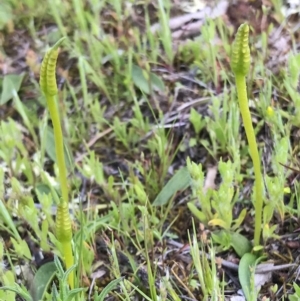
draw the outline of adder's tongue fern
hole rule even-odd
[[[59,178],[62,195],[61,201],[58,206],[56,222],[56,235],[58,240],[62,246],[63,254],[66,267],[68,269],[74,264],[74,260],[71,241],[72,239],[72,233],[71,222],[68,207],[68,196],[67,173],[64,155],[63,137],[61,127],[60,119],[57,107],[56,99],[56,95],[58,92],[55,74],[56,63],[58,55],[58,49],[64,38],[62,38],[47,52],[42,63],[40,74],[40,87],[46,98],[48,110],[49,110],[53,126],[55,145],[57,163],[59,170]],[[69,284],[72,289],[74,286],[74,275],[73,271],[69,275]]]
[[[254,246],[259,246],[260,241],[262,217],[263,201],[263,184],[260,159],[259,155],[250,113],[248,103],[246,84],[246,80],[245,78],[249,71],[250,65],[250,51],[248,43],[249,29],[248,24],[242,24],[239,28],[234,42],[232,46],[231,67],[235,76],[239,105],[249,146],[250,155],[252,159],[254,168],[255,178],[255,193],[254,197],[255,215],[255,223]]]

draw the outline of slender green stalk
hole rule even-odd
[[[254,246],[259,245],[261,232],[262,212],[263,203],[262,186],[263,182],[261,170],[261,166],[259,154],[254,131],[251,118],[250,111],[248,105],[246,87],[245,77],[240,75],[236,75],[236,85],[238,96],[240,109],[244,125],[249,146],[250,153],[253,163],[255,178],[255,185],[256,197],[254,205],[255,207],[255,223],[254,242]],[[247,101],[243,101],[244,98]]]
[[[67,177],[67,173],[64,155],[64,147],[63,138],[60,119],[56,101],[55,96],[48,96],[50,97],[46,97],[48,110],[49,110],[53,126],[53,130],[55,139],[55,147],[57,163],[59,171],[59,179],[61,187],[62,197],[63,201],[67,203],[68,203],[68,190]]]
[[[68,209],[68,193],[67,172],[64,155],[64,148],[62,131],[58,108],[57,109],[56,95],[58,92],[55,75],[55,71],[58,54],[58,48],[64,38],[58,41],[46,54],[41,67],[40,78],[40,85],[41,89],[45,95],[53,126],[57,164],[59,169],[59,178],[62,195],[61,201],[58,206],[56,222],[56,235],[58,240],[61,244],[66,268],[68,269],[74,264],[74,260],[72,248],[72,232],[71,221]],[[69,283],[71,288],[74,288],[74,272],[72,271],[69,275]]]
[[[238,30],[232,49],[231,67],[235,75],[237,93],[238,95],[239,105],[249,146],[250,154],[254,166],[255,182],[255,198],[254,202],[255,212],[255,223],[254,246],[258,246],[260,243],[260,238],[262,225],[263,193],[263,182],[261,170],[261,164],[257,145],[249,108],[248,101],[246,83],[246,76],[249,70],[250,64],[250,51],[248,43],[249,28],[247,24],[242,24]]]

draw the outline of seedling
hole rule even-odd
[[[62,246],[63,253],[66,269],[70,269],[74,265],[74,260],[71,241],[72,241],[72,231],[68,205],[68,193],[67,172],[64,154],[64,149],[63,138],[59,114],[56,101],[56,95],[58,92],[55,75],[55,70],[58,53],[58,49],[64,38],[62,38],[47,52],[42,63],[40,75],[40,87],[46,98],[47,106],[49,111],[53,126],[55,144],[56,156],[59,172],[59,179],[62,195],[60,202],[57,209],[56,228],[56,235],[58,240]],[[74,274],[73,270],[69,274],[68,280],[71,288],[74,288]]]

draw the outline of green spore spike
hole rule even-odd
[[[245,76],[248,74],[250,66],[250,51],[248,42],[249,38],[249,26],[246,24],[242,24],[239,28],[234,42],[232,48],[231,63],[231,67],[234,73],[238,73]]]
[[[66,38],[61,38],[46,54],[44,58],[41,66],[40,77],[40,85],[41,89],[45,95],[53,96],[57,94],[58,92],[55,75],[56,63],[57,60],[59,47],[61,44],[65,39]]]
[[[57,239],[61,242],[66,242],[71,241],[72,237],[72,229],[69,211],[69,207],[67,203],[63,202],[59,203],[57,208],[56,225],[56,235]]]

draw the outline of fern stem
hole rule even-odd
[[[46,96],[47,104],[50,115],[52,121],[55,140],[55,146],[57,163],[59,171],[59,178],[61,189],[63,202],[68,203],[68,190],[67,177],[67,173],[64,154],[64,149],[63,138],[60,119],[59,114],[57,107],[57,103],[55,99],[55,96]]]
[[[241,74],[237,73],[235,75],[236,85],[240,109],[248,142],[249,146],[250,155],[253,162],[255,178],[255,191],[256,193],[254,202],[255,212],[255,223],[254,242],[254,246],[258,246],[260,244],[261,224],[262,220],[263,198],[263,188],[262,186],[263,182],[261,170],[261,166],[259,154],[256,140],[251,118],[249,107],[248,107],[246,83],[245,76]]]

